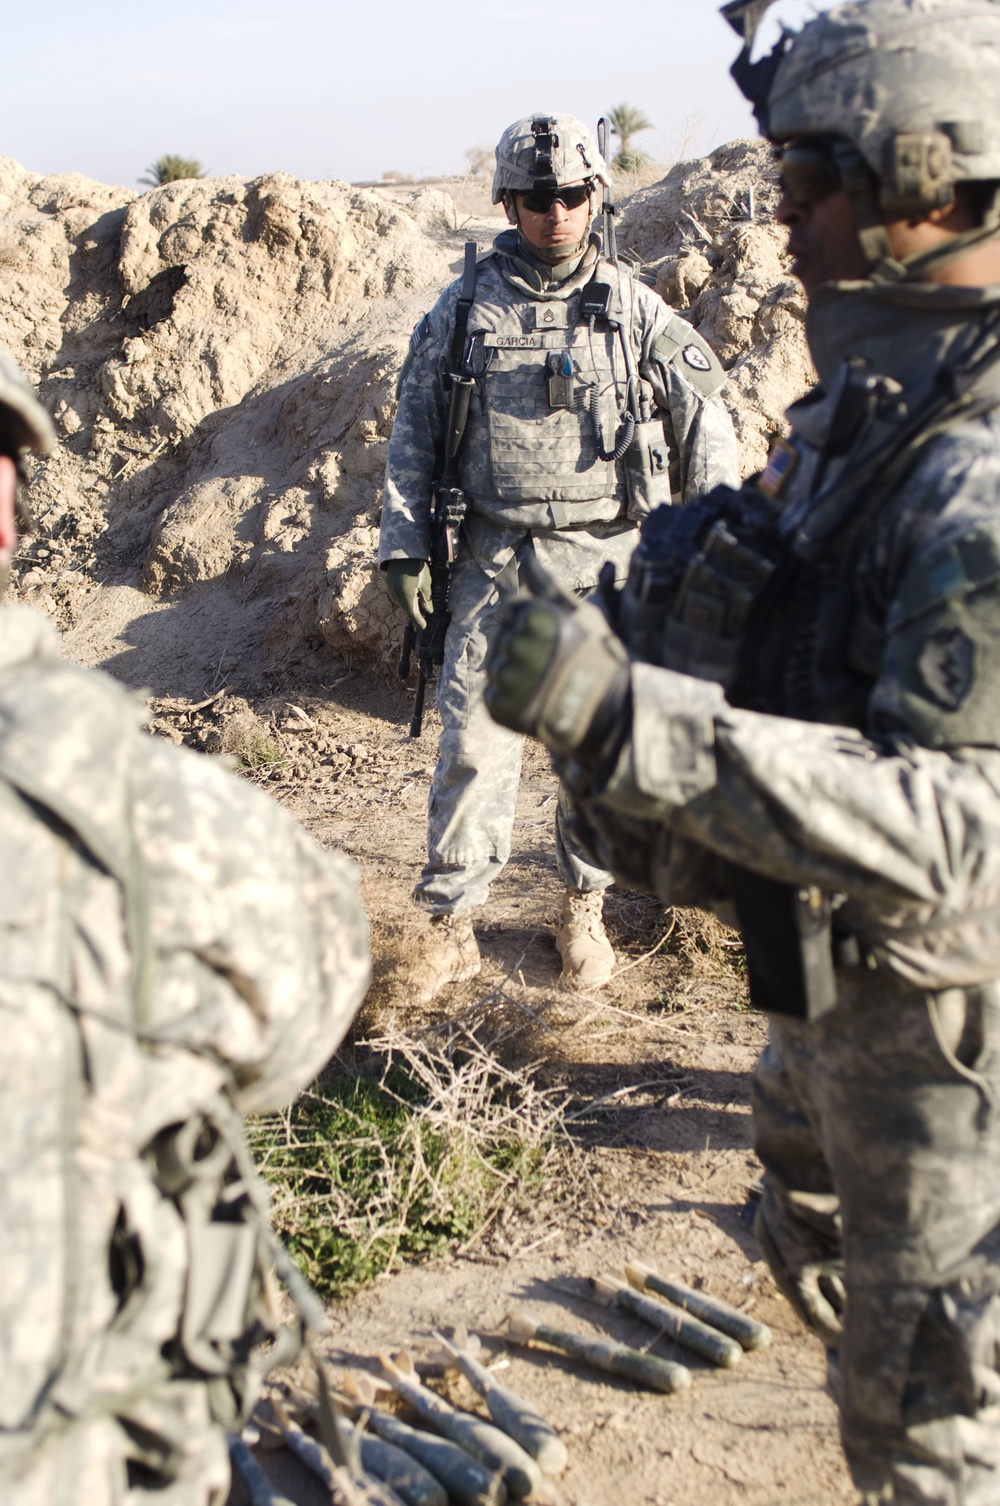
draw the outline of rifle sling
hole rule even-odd
[[[455,326],[452,339],[450,368],[454,374],[463,368],[468,322],[475,295],[476,269],[478,247],[475,241],[465,242],[463,274],[456,310]]]

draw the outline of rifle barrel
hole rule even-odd
[[[425,693],[427,681],[423,668],[421,668],[418,677],[416,692],[409,730],[410,738],[419,739],[422,732],[422,727]]]
[[[409,620],[404,630],[400,656],[397,666],[397,672],[401,680],[406,681],[409,676],[412,653],[415,645],[417,629],[413,621]]]

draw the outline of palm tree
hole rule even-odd
[[[631,145],[633,135],[652,128],[652,124],[640,109],[623,101],[607,112],[607,119],[611,133],[619,139],[620,146],[610,165],[621,171],[635,171],[647,161],[645,154]]]
[[[140,183],[157,186],[185,179],[200,179],[204,177],[204,170],[201,163],[196,159],[188,159],[175,154],[165,154],[158,159],[147,169],[146,174],[138,179]]]

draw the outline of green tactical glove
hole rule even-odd
[[[523,573],[531,590],[521,592],[506,605],[487,660],[488,687],[484,699],[493,719],[512,730],[537,737],[559,757],[574,755],[579,762],[595,767],[616,747],[627,716],[630,688],[627,652],[599,608],[588,602],[581,602],[561,592],[534,561],[527,562]]]
[[[431,586],[431,576],[428,562],[420,559],[396,559],[389,562],[384,569],[386,587],[391,597],[404,611],[408,619],[421,629],[426,627],[428,617],[432,615]]]

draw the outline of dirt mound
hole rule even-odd
[[[442,190],[419,188],[387,195],[338,183],[305,183],[284,175],[177,182],[139,196],[74,175],[39,179],[1,158],[0,337],[39,385],[63,439],[58,455],[37,467],[32,496],[40,530],[25,550],[19,588],[67,627],[73,657],[106,664],[131,683],[154,682],[161,692],[199,694],[223,678],[248,689],[294,668],[329,673],[355,647],[390,664],[401,626],[377,579],[374,561],[385,447],[393,416],[395,383],[412,323],[459,267],[464,238],[488,245],[500,221],[457,222],[455,200]],[[679,165],[662,183],[633,195],[623,208],[621,240],[646,263],[646,275],[714,344],[733,373],[730,391],[749,470],[759,466],[784,407],[806,381],[801,299],[781,264],[781,233],[747,216],[749,194],[758,215],[775,196],[767,148],[738,142],[701,162]]]
[[[804,334],[805,300],[800,285],[790,276],[783,248],[787,233],[772,220],[779,193],[772,149],[764,142],[740,140],[721,148],[703,160],[678,164],[662,182],[633,194],[623,207],[619,242],[642,259],[645,274],[660,294],[708,340],[730,374],[725,396],[734,417],[746,475],[763,466],[772,439],[784,431],[783,411],[814,378]]]

